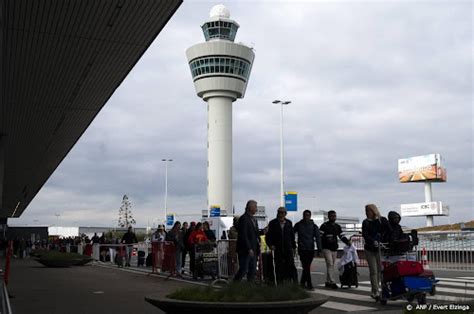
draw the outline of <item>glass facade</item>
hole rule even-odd
[[[211,57],[204,57],[195,59],[190,63],[190,67],[193,78],[197,77],[201,75],[216,74],[216,73],[229,74],[241,77],[244,81],[248,80],[250,68],[250,63],[244,60],[230,57],[221,57],[213,56]]]
[[[232,22],[218,21],[212,22],[206,22],[202,27],[203,32],[205,37],[205,40],[208,41],[211,39],[224,39],[234,41],[237,32],[238,26]]]

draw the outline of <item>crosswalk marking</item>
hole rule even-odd
[[[450,278],[441,277],[437,277],[435,278],[443,281],[460,282],[474,283],[474,280],[464,279],[460,279],[458,278],[462,278],[464,277]]]
[[[350,293],[337,291],[333,290],[329,290],[322,288],[317,288],[312,292],[316,293],[321,294],[332,297],[351,300],[355,300],[369,302],[374,302],[374,301],[370,296],[361,294]]]
[[[438,285],[449,286],[462,287],[466,287],[472,289],[474,288],[474,283],[469,283],[455,282],[451,282],[443,280],[441,280],[437,283]]]
[[[347,312],[358,311],[370,311],[375,310],[378,308],[364,306],[356,305],[348,303],[336,302],[330,301],[326,301],[321,307],[326,308],[338,310]]]
[[[443,295],[439,295],[438,293],[434,296],[427,295],[427,298],[432,300],[445,301],[458,301],[464,298],[460,297],[451,296]],[[464,290],[458,289],[453,289],[445,288],[437,286],[436,289],[437,292],[441,292],[456,293],[464,295]],[[366,291],[370,292],[372,288],[361,286],[362,285],[367,285],[367,283],[370,287],[370,282],[359,282],[359,287],[355,289],[358,289],[362,291]],[[474,294],[472,291],[467,291],[469,295],[470,294]],[[452,290],[457,290],[455,291],[450,291]]]
[[[438,287],[439,285],[446,286],[451,286],[455,287],[466,288],[470,289],[470,290],[474,288],[474,283],[467,283],[455,282],[449,282],[442,280],[440,280],[437,284]],[[449,291],[447,290],[443,292],[463,293],[464,295],[464,290],[466,289],[459,289],[463,291],[462,292],[456,291]],[[361,284],[370,284],[370,281],[362,281]],[[441,291],[443,290],[439,290],[437,291]]]

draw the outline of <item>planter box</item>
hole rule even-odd
[[[145,297],[146,301],[159,308],[169,314],[191,313],[195,314],[197,313],[216,314],[220,313],[231,314],[240,314],[244,313],[249,314],[253,313],[264,314],[305,314],[326,302],[328,297],[316,294],[311,297],[306,299],[285,301],[271,302],[253,302],[249,303],[237,302],[209,302],[187,301],[172,299],[165,297],[155,297],[151,296]]]

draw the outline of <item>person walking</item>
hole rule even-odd
[[[188,252],[188,248],[186,244],[186,242],[187,238],[186,238],[188,227],[188,222],[183,222],[181,230],[181,236],[183,240],[183,247],[181,265],[181,274],[184,274],[184,270],[186,258],[186,256]]]
[[[383,241],[384,231],[386,224],[386,219],[383,220],[378,209],[375,204],[369,204],[365,206],[366,219],[362,222],[362,234],[365,243],[364,245],[365,255],[368,263],[371,286],[371,297],[377,300],[380,296],[379,294],[381,269],[380,252],[380,243]]]
[[[129,226],[127,231],[123,236],[121,242],[125,244],[126,244],[126,267],[130,267],[130,264],[131,256],[133,248],[132,244],[137,243],[138,241],[135,234],[132,230],[132,226]]]
[[[210,230],[210,226],[208,221],[204,221],[203,224],[203,229],[205,234],[209,241],[216,241],[216,236],[214,232],[215,231]]]
[[[180,276],[181,274],[181,262],[182,264],[181,256],[184,245],[182,234],[180,228],[181,230],[181,224],[178,220],[174,224],[173,228],[167,233],[165,240],[168,241],[173,242],[175,251],[175,268],[176,274]]]
[[[371,292],[371,297],[376,300],[380,297],[379,288],[380,290],[380,275],[381,271],[380,258],[380,248],[381,242],[386,242],[390,238],[388,222],[387,219],[381,216],[378,208],[373,204],[365,205],[365,215],[368,217],[362,223],[362,236],[364,239],[364,246],[365,256],[369,265],[369,269]]]
[[[276,272],[277,282],[290,281],[297,283],[297,273],[294,261],[294,257],[296,250],[295,236],[291,220],[286,219],[287,211],[286,207],[279,207],[277,210],[277,217],[270,221],[267,232],[265,237],[267,245],[274,251],[274,257]]]
[[[324,222],[320,227],[320,231],[322,240],[322,252],[325,259],[327,271],[325,287],[335,289],[339,288],[338,287],[335,280],[335,267],[337,255],[338,243],[338,238],[347,245],[349,245],[349,240],[345,236],[340,225],[336,223],[337,216],[336,211],[332,210],[328,212],[328,221]]]
[[[244,275],[247,275],[247,281],[252,282],[254,281],[256,273],[256,260],[259,253],[259,243],[258,226],[254,216],[257,210],[257,202],[253,200],[249,200],[246,205],[245,212],[238,220],[237,229],[237,243],[236,247],[238,256],[239,268],[234,277],[234,281],[240,281]]]
[[[298,244],[298,252],[303,270],[300,282],[301,286],[309,290],[313,290],[313,286],[311,276],[311,266],[315,253],[315,241],[316,243],[318,252],[322,251],[320,232],[318,227],[311,218],[311,211],[306,209],[303,213],[303,219],[296,223],[294,229],[295,234],[297,234]]]
[[[201,222],[198,222],[187,240],[190,248],[190,270],[195,280],[197,277],[197,273],[195,265],[195,259],[196,247],[199,243],[208,241],[208,239],[203,229],[203,226]]]

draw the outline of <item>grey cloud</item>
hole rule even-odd
[[[363,215],[363,205],[374,201],[383,211],[399,208],[400,203],[423,202],[422,185],[397,183],[397,159],[433,152],[442,153],[448,169],[448,183],[434,185],[434,197],[451,205],[452,217],[434,220],[444,222],[472,219],[473,197],[472,32],[471,3],[461,1],[416,3],[404,1],[376,2],[246,2],[226,2],[233,16],[241,24],[236,40],[255,46],[256,57],[245,99],[239,100],[234,104],[234,204],[239,213],[249,198],[256,198],[272,215],[279,203],[279,108],[270,102],[275,99],[289,99],[294,102],[284,110],[286,188],[298,191],[301,208],[336,209],[340,215]],[[156,223],[157,215],[163,215],[164,167],[161,158],[169,157],[175,160],[170,166],[169,205],[178,214],[199,215],[206,203],[206,105],[195,93],[185,55],[186,48],[204,40],[199,25],[207,18],[213,2],[185,2],[136,66],[17,223],[30,223],[35,219],[55,224],[54,212],[60,212],[63,223],[78,221],[88,224],[114,222],[123,193],[130,196],[138,224]],[[407,225],[424,225],[423,219],[403,218]]]

